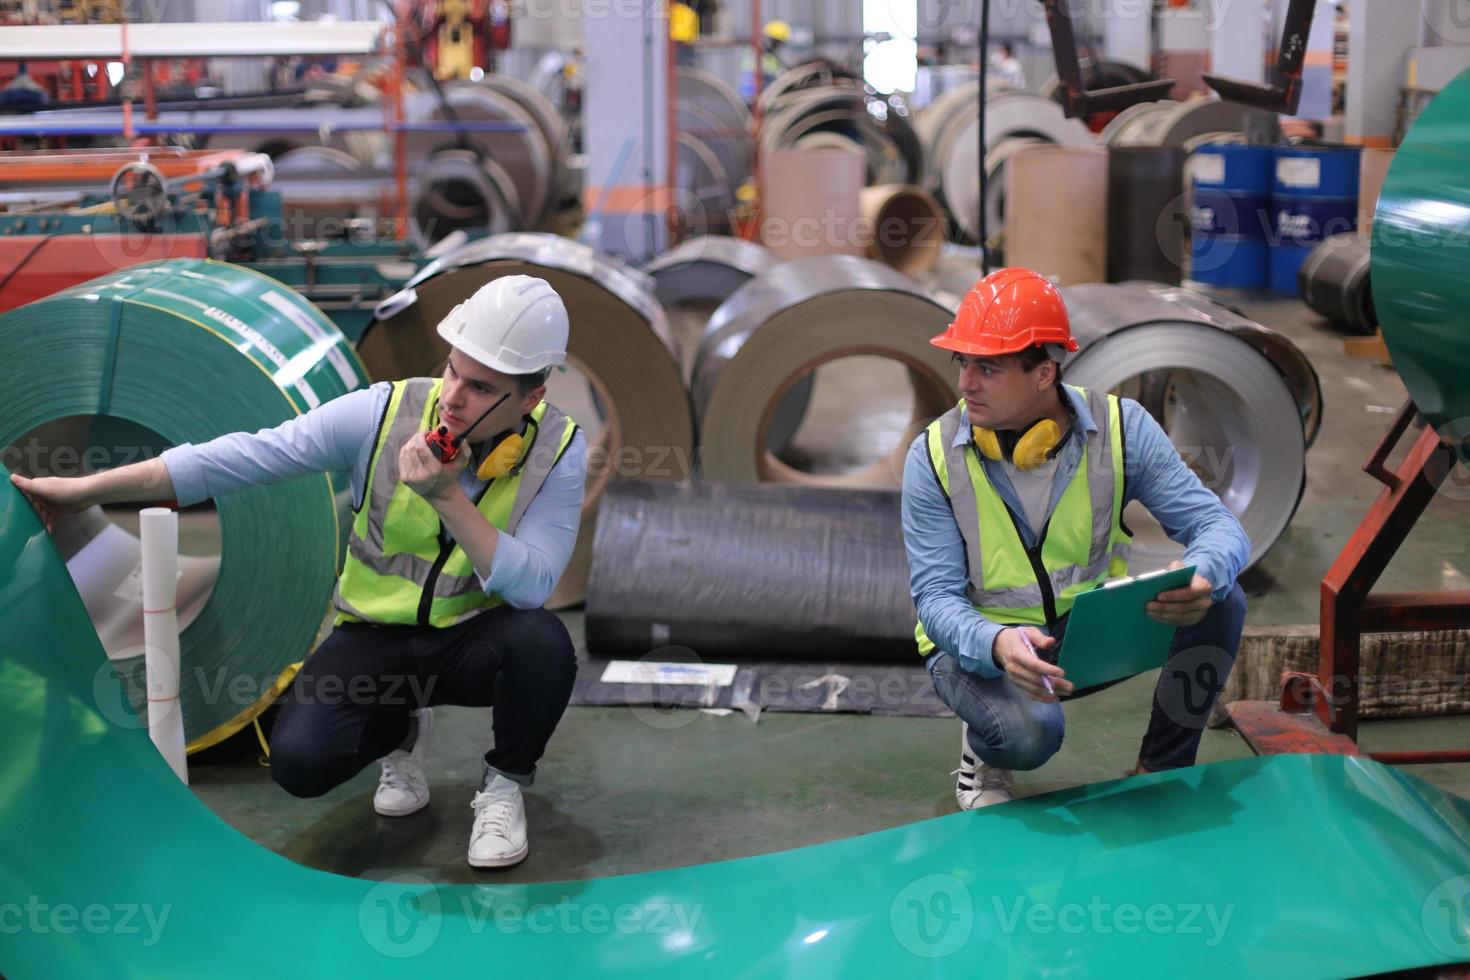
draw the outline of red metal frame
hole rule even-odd
[[[1322,581],[1318,673],[1284,672],[1280,702],[1237,702],[1228,707],[1235,726],[1258,753],[1312,751],[1358,754],[1360,640],[1363,633],[1470,628],[1470,591],[1369,593],[1458,460],[1455,449],[1427,424],[1394,472],[1384,465],[1418,414],[1411,401],[1406,403],[1363,468],[1385,487]],[[1470,749],[1368,753],[1372,758],[1387,763],[1470,762]]]

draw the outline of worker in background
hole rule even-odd
[[[762,76],[762,87],[771,84],[785,67],[781,57],[784,48],[790,41],[793,31],[787,22],[780,20],[771,20],[764,25],[762,33],[762,55],[760,61]],[[755,83],[754,78],[755,64],[752,52],[745,48],[742,53],[741,68],[740,94],[747,103],[753,103],[755,98]]]
[[[903,477],[902,521],[919,624],[915,634],[938,695],[964,722],[956,796],[964,810],[1012,799],[1012,770],[1035,770],[1060,749],[1065,721],[1058,697],[1074,693],[1056,657],[1074,595],[1126,573],[1131,533],[1123,522],[1122,507],[1137,499],[1185,549],[1183,559],[1197,568],[1189,587],[1163,592],[1147,607],[1151,618],[1179,627],[1161,678],[1133,773],[1192,766],[1204,725],[1238,651],[1247,606],[1235,578],[1248,559],[1251,545],[1237,519],[1188,467],[1157,422],[1136,401],[1062,384],[1061,357],[1077,348],[1060,292],[1031,270],[1007,267],[980,280],[965,297],[955,319],[931,344],[954,352],[962,401],[916,438],[908,454]],[[1194,681],[1203,657],[1215,672],[1207,688],[1178,694],[1180,686]]]
[[[1009,42],[1001,42],[991,56],[988,75],[1004,83],[1023,90],[1026,85],[1024,70],[1019,60],[1015,55],[1013,47]]]
[[[683,3],[673,3],[670,8],[669,29],[671,39],[674,43],[677,66],[694,66],[696,58],[696,51],[694,46],[699,34],[699,16],[693,7]]]
[[[494,747],[485,753],[468,848],[468,863],[481,869],[515,865],[529,853],[523,794],[570,698],[576,667],[572,641],[559,618],[542,607],[568,563],[579,528],[587,444],[574,421],[544,400],[549,371],[564,362],[569,326],[564,302],[545,280],[515,274],[495,280],[452,309],[437,328],[452,347],[442,378],[414,378],[354,391],[271,429],[174,447],[154,459],[81,478],[12,478],[43,514],[105,503],[176,498],[183,507],[223,493],[324,472],[350,473],[355,506],[347,552],[333,599],[335,627],[305,662],[284,696],[270,739],[271,772],[277,784],[298,797],[319,797],[376,761],[381,768],[373,808],[384,817],[403,817],[425,808],[431,796],[423,769],[433,735],[433,705],[493,706]],[[431,433],[463,444],[448,463],[425,437]]]

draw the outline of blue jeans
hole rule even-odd
[[[1153,771],[1193,766],[1203,729],[1237,655],[1246,612],[1245,598],[1238,583],[1224,599],[1214,604],[1198,624],[1179,628],[1156,686],[1150,720],[1138,756],[1145,767]],[[1005,677],[989,678],[964,670],[952,654],[939,649],[925,661],[939,697],[967,724],[970,749],[988,765],[1011,770],[1037,769],[1060,749],[1066,730],[1062,703],[1036,701]],[[1053,663],[1068,622],[1064,616],[1054,633],[1059,642],[1040,655]],[[1102,685],[1073,694],[1081,697],[1112,685]]]

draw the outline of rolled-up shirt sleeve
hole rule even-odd
[[[480,576],[484,592],[499,595],[515,608],[539,608],[547,601],[569,562],[578,534],[585,487],[587,446],[583,433],[578,431],[525,511],[514,535],[501,531],[488,576]]]
[[[937,647],[954,655],[963,669],[993,678],[1001,674],[992,655],[995,638],[1005,627],[988,619],[974,608],[967,596],[968,570],[965,545],[950,504],[934,472],[923,433],[919,435],[909,449],[904,468],[901,509],[904,538],[911,576],[911,593],[926,634]]]
[[[211,497],[253,486],[271,484],[314,473],[337,472],[353,473],[354,499],[361,500],[360,474],[371,451],[375,424],[391,386],[380,382],[366,389],[350,392],[276,426],[252,433],[234,432],[198,445],[185,443],[164,451],[160,456],[170,476],[179,506],[188,506]]]

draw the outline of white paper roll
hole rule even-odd
[[[170,766],[183,782],[188,783],[182,710],[179,695],[180,661],[179,629],[176,606],[178,563],[178,514],[169,508],[153,507],[140,510],[140,527],[142,546],[142,578],[148,723],[150,737]]]

